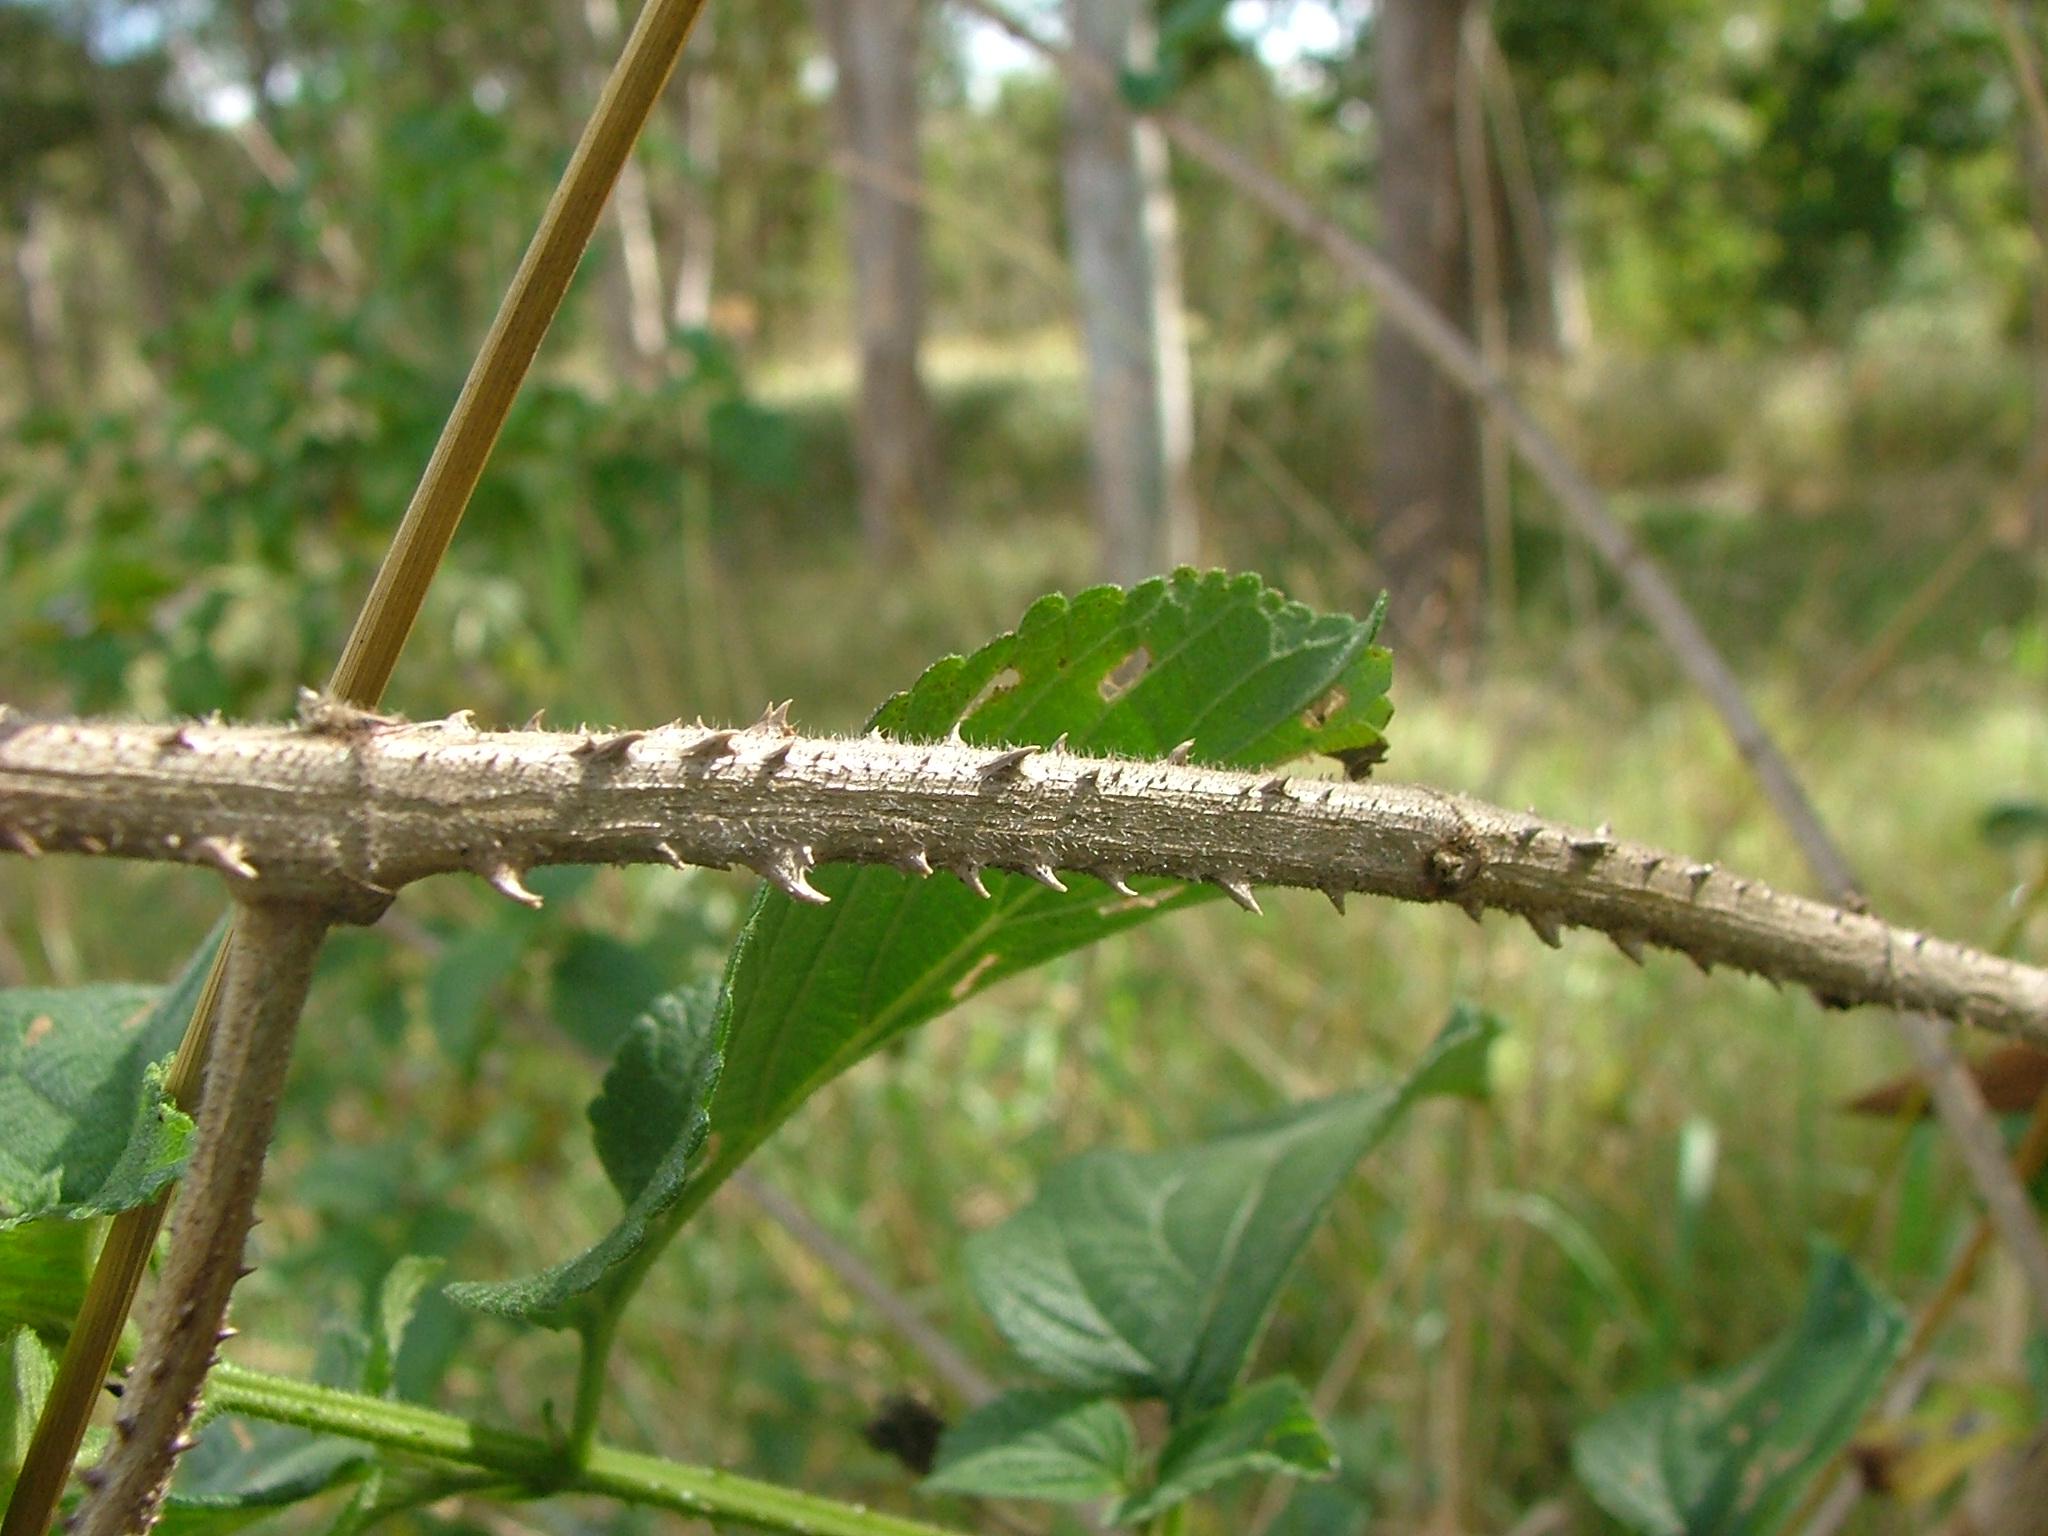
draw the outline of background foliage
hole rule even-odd
[[[1343,1459],[1326,1518],[1500,1529],[1551,1498],[1584,1530],[1605,1517],[1563,1478],[1574,1433],[1608,1407],[1757,1357],[1803,1315],[1814,1232],[1827,1234],[1893,1297],[1923,1300],[1971,1215],[1938,1137],[1837,1115],[1837,1100],[1900,1065],[1888,1037],[1757,985],[1626,963],[1585,939],[1553,957],[1516,930],[1276,897],[1263,924],[1209,904],[1012,979],[829,1088],[766,1146],[759,1164],[993,1371],[1008,1357],[972,1290],[969,1238],[1025,1206],[1069,1154],[1177,1146],[1405,1070],[1457,1000],[1505,1021],[1486,1103],[1405,1124],[1334,1200],[1260,1346],[1258,1372],[1299,1378]],[[1695,601],[1787,735],[1890,915],[2044,958],[2043,847],[2026,810],[2048,798],[2048,652],[2038,419],[2040,246],[2028,201],[2022,108],[1987,4],[1685,0],[1563,6],[1500,0],[1493,16],[1555,252],[1561,335],[1517,354],[1519,377]],[[35,3],[0,3],[0,227],[11,260],[0,399],[0,697],[29,708],[278,714],[332,655],[586,101],[580,7]],[[658,377],[628,377],[606,321],[602,241],[501,444],[393,696],[409,712],[629,720],[753,717],[772,693],[811,728],[853,728],[937,656],[981,645],[1041,592],[1089,582],[1084,419],[1057,174],[1061,96],[1044,73],[995,68],[985,35],[942,12],[930,21],[925,157],[945,503],[901,572],[865,572],[856,551],[841,184],[817,45],[798,0],[723,13],[703,63],[724,85],[716,179],[658,122],[642,155],[666,229],[675,188],[708,184],[719,231],[713,329],[672,338]],[[448,883],[330,950],[298,1068],[242,1314],[255,1362],[358,1382],[377,1339],[396,1354],[394,1391],[492,1411],[568,1374],[568,1341],[466,1313],[430,1289],[395,1346],[385,1326],[393,1267],[426,1254],[463,1279],[535,1272],[604,1238],[618,1204],[581,1122],[630,1021],[657,994],[717,978],[750,893],[728,876],[634,871],[537,875],[538,915]],[[1389,772],[1632,832],[1802,884],[1716,729],[1532,495],[1518,500],[1513,627],[1470,667],[1404,670]],[[655,1269],[623,1343],[608,1431],[671,1452],[909,1509],[920,1495],[861,1429],[898,1392],[958,1405],[817,1259],[729,1186]],[[1320,609],[1364,613],[1379,583],[1355,508],[1370,309],[1220,187],[1177,167],[1195,337],[1205,562],[1256,569]],[[1365,6],[1205,8],[1172,38],[1173,98],[1368,230],[1376,155]],[[214,921],[215,889],[193,874],[51,865],[0,875],[0,985],[164,979]],[[1946,1381],[2020,1392],[2026,1309],[1996,1271],[1944,1345]],[[24,263],[40,250],[60,306],[39,342]],[[272,180],[245,147],[251,122],[274,138],[287,172]]]

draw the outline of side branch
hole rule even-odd
[[[1058,885],[1057,869],[1102,879],[1105,904],[1149,900],[1124,882],[1138,875],[1217,885],[1254,910],[1253,884],[1360,893],[1520,913],[1547,944],[1567,925],[1601,930],[1633,959],[1649,944],[1809,989],[1827,1006],[1905,1005],[2048,1045],[2048,973],[1770,887],[1671,853],[1420,787],[1237,773],[1178,763],[1108,760],[1067,751],[796,737],[774,715],[744,732],[683,725],[621,733],[477,732],[464,715],[418,725],[316,710],[304,728],[0,722],[0,849],[74,852],[209,865],[244,899],[313,903],[346,920],[372,920],[401,886],[436,873],[472,871],[513,899],[537,903],[521,876],[535,865],[660,863],[753,868],[800,900],[823,900],[805,876],[819,862],[887,863],[919,875],[946,869],[976,887],[984,868],[1012,869]]]

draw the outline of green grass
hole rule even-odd
[[[1570,1431],[1620,1395],[1745,1353],[1781,1328],[1801,1294],[1808,1231],[1831,1231],[1911,1304],[1971,1214],[1960,1173],[1937,1151],[1936,1202],[1901,1198],[1894,1131],[1848,1123],[1829,1106],[1904,1059],[1886,1023],[1657,956],[1641,971],[1589,934],[1554,954],[1506,919],[1366,903],[1341,920],[1318,898],[1276,893],[1262,921],[1217,905],[1020,978],[881,1055],[810,1105],[757,1163],[986,1362],[1003,1358],[964,1288],[961,1241],[1023,1201],[1051,1161],[1094,1144],[1162,1145],[1389,1071],[1414,1055],[1460,998],[1495,1008],[1511,1026],[1490,1108],[1431,1106],[1372,1161],[1286,1291],[1261,1365],[1331,1382],[1337,1418],[1370,1447],[1390,1529],[1454,1507],[1471,1528],[1503,1528],[1536,1500],[1567,1492]],[[1888,916],[1968,940],[1989,936],[2030,854],[1985,846],[1974,823],[1989,801],[2048,788],[2048,659],[2040,554],[1992,544],[1903,639],[1897,661],[1833,714],[1817,709],[2010,481],[2012,373],[1997,359],[1958,385],[1997,407],[1942,415],[1943,454],[1914,438],[1923,414],[1886,393],[1933,387],[1911,369],[1836,393],[1842,370],[1795,359],[1638,365],[1598,410],[1601,470],[1752,684]],[[798,426],[804,489],[721,506],[709,581],[670,544],[596,577],[576,646],[506,678],[450,636],[496,592],[516,633],[527,570],[465,573],[424,622],[397,696],[412,709],[618,720],[745,714],[788,694],[804,727],[846,729],[931,660],[1005,627],[1037,593],[1089,579],[1084,463],[1072,374],[1037,353],[1011,375],[983,357],[941,375],[954,504],[909,569],[877,576],[857,561],[843,398],[783,380],[770,393]],[[550,905],[483,1018],[478,1049],[456,1054],[432,1027],[425,932],[451,943],[504,916],[494,897],[456,881],[409,893],[396,943],[349,934],[318,987],[267,1192],[260,1267],[237,1306],[246,1364],[303,1369],[323,1320],[360,1316],[366,1288],[407,1247],[445,1252],[466,1279],[527,1270],[595,1237],[612,1212],[580,1119],[603,1063],[547,1021],[551,963],[573,927],[635,942],[670,981],[715,968],[741,908],[738,878],[608,871]],[[1519,623],[1471,680],[1397,672],[1389,774],[1616,828],[1805,889],[1803,870],[1713,722],[1598,576],[1581,588],[1542,508],[1525,493]],[[860,1443],[860,1425],[888,1393],[933,1388],[922,1366],[810,1257],[728,1190],[658,1270],[626,1332],[608,1435],[881,1504],[911,1507],[904,1474]],[[1283,496],[1247,452],[1224,450],[1205,481],[1216,562],[1255,566],[1321,605],[1365,603],[1358,552],[1303,508],[1346,516],[1361,403],[1297,390],[1283,356],[1210,388],[1298,482]],[[217,883],[192,873],[53,860],[0,872],[0,936],[32,979],[161,975],[219,910]],[[476,1324],[446,1389],[449,1407],[567,1402],[569,1342]],[[1949,1341],[1959,1371],[2008,1374],[2006,1287],[1984,1285]],[[1681,1195],[1678,1157],[1684,1142],[1716,1154],[1703,1201]],[[35,703],[35,658],[16,658],[17,699]],[[1818,468],[1782,448],[1790,440],[1836,456]],[[2037,917],[2023,944],[2048,959],[2048,923]]]

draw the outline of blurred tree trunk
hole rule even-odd
[[[710,324],[715,271],[717,227],[715,194],[719,155],[719,84],[713,62],[715,15],[708,11],[700,20],[682,63],[682,78],[671,84],[669,95],[673,125],[687,161],[684,173],[677,181],[674,227],[677,254],[669,317],[678,330],[705,330]]]
[[[96,74],[93,105],[101,158],[112,197],[112,207],[140,305],[137,317],[144,331],[153,335],[168,327],[172,314],[166,244],[160,210],[135,140],[138,124],[135,74],[117,65],[103,65]]]
[[[56,281],[46,219],[35,197],[24,194],[14,211],[11,262],[21,348],[32,406],[51,411],[69,403],[71,395],[63,338],[63,294]]]
[[[1393,593],[1393,623],[1409,642],[1442,649],[1460,648],[1472,638],[1478,606],[1483,540],[1479,490],[1477,423],[1472,407],[1396,329],[1382,324],[1375,339],[1373,367],[1375,550]],[[1468,0],[1382,0],[1375,25],[1376,77],[1380,131],[1379,220],[1383,249],[1397,270],[1440,311],[1469,334],[1471,318],[1466,224],[1456,145],[1456,88],[1461,31]]]
[[[863,534],[871,556],[887,559],[906,536],[920,529],[934,490],[936,471],[933,425],[920,367],[926,284],[922,245],[922,197],[903,193],[923,186],[919,139],[918,59],[922,12],[921,0],[812,0],[813,10],[837,70],[836,105],[843,149],[882,173],[881,184],[848,179],[846,193],[860,367],[857,444]]]
[[[1065,188],[1070,240],[1088,362],[1092,469],[1103,574],[1125,584],[1196,558],[1199,522],[1190,475],[1193,431],[1192,385],[1183,312],[1177,224],[1164,139],[1151,122],[1139,120],[1098,91],[1071,91],[1066,108]],[[1068,0],[1068,17],[1076,47],[1114,71],[1150,66],[1156,52],[1148,0]]]
[[[657,376],[667,340],[661,294],[661,268],[647,179],[636,153],[625,159],[607,207],[615,259],[605,264],[602,280],[616,376],[643,387]],[[578,73],[582,97],[573,116],[585,116],[597,98],[623,39],[618,0],[580,0],[580,23],[571,22],[564,30],[581,44],[576,54],[586,62]]]

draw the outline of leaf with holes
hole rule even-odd
[[[1791,1332],[1732,1372],[1629,1399],[1581,1431],[1573,1445],[1574,1469],[1598,1502],[1613,1516],[1645,1536],[1763,1536],[1781,1526],[1811,1481],[1849,1438],[1881,1385],[1904,1336],[1905,1320],[1897,1304],[1873,1288],[1842,1252],[1819,1243],[1802,1316]]]
[[[702,983],[662,996],[631,1026],[589,1114],[601,1162],[627,1208],[613,1229],[586,1251],[534,1276],[508,1281],[450,1285],[445,1293],[458,1303],[493,1315],[555,1328],[574,1327],[591,1322],[607,1306],[606,1284],[640,1254],[655,1235],[655,1225],[681,1197],[709,1129],[707,1107],[719,1073],[717,987]]]
[[[0,1230],[40,1218],[81,1218],[112,1213],[148,1202],[176,1175],[185,1155],[192,1121],[163,1098],[161,1061],[174,1050],[203,987],[221,933],[218,928],[170,988],[101,983],[73,988],[26,988],[0,991]]]
[[[1460,1009],[1405,1080],[1324,1100],[1197,1146],[1143,1154],[1106,1150],[1089,1153],[1053,1169],[1033,1203],[968,1244],[968,1270],[978,1297],[998,1328],[1027,1363],[1065,1388],[1166,1399],[1177,1423],[1207,1412],[1228,1400],[1287,1271],[1355,1164],[1425,1095],[1470,1092],[1498,1027],[1489,1015]]]
[[[1193,761],[1252,769],[1317,752],[1367,762],[1383,751],[1391,658],[1373,643],[1381,610],[1366,620],[1315,613],[1250,577],[1183,571],[1129,590],[1106,587],[1038,600],[1015,629],[968,656],[944,659],[874,715],[871,728],[897,740],[938,741],[955,729],[974,744],[1050,744],[1064,734],[1076,752],[1157,759],[1191,739]],[[813,878],[831,904],[805,906],[767,888],[759,895],[729,968],[727,1060],[711,1116],[721,1144],[710,1178],[729,1172],[817,1089],[889,1040],[1009,975],[1157,916],[1211,898],[1216,890],[1151,880],[1135,899],[1090,876],[1070,875],[1063,894],[1018,875],[990,872],[984,901],[952,874],[920,879],[883,866],[827,868]]]

